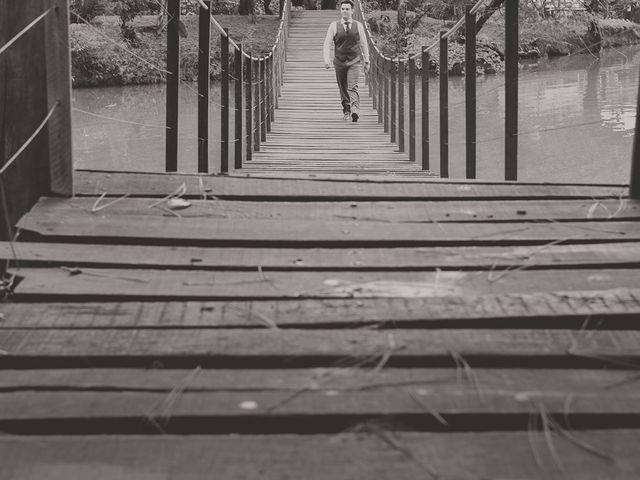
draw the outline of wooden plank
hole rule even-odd
[[[214,218],[205,223],[202,218],[150,217],[139,215],[95,216],[79,212],[61,219],[57,214],[33,214],[23,217],[17,225],[25,232],[35,232],[51,241],[76,241],[75,237],[81,237],[87,242],[113,241],[135,243],[142,239],[149,244],[211,246],[232,241],[238,246],[366,246],[393,246],[398,247],[417,246],[492,245],[543,244],[554,242],[577,243],[611,241],[640,241],[640,222],[603,222],[501,223],[479,222],[472,225],[465,223],[403,223],[401,228],[389,228],[391,223],[382,221],[334,220],[325,222],[292,220]],[[288,242],[283,245],[273,242]]]
[[[272,479],[303,478],[310,480],[342,479],[347,480],[432,478],[427,472],[437,472],[440,479],[475,480],[479,478],[505,478],[561,480],[574,477],[583,480],[636,480],[640,471],[640,435],[637,430],[589,430],[572,432],[579,443],[593,447],[593,451],[607,453],[602,458],[555,433],[551,434],[556,455],[562,459],[562,469],[557,464],[541,430],[530,434],[518,432],[448,433],[444,434],[393,432],[366,426],[355,433],[312,435],[163,436],[26,436],[0,437],[0,448],[4,453],[0,473],[3,478],[12,479],[63,478],[90,477],[95,480],[111,480],[115,478],[135,478],[141,480],[169,478],[179,470],[181,478],[201,478],[209,476],[212,471],[220,478]],[[532,449],[536,448],[538,462]]]
[[[15,370],[0,370],[0,389],[2,393],[31,393],[45,395],[53,391],[82,392],[109,391],[113,392],[168,393],[175,390],[176,385],[183,385],[181,392],[198,394],[207,393],[273,394],[285,395],[305,390],[304,396],[325,395],[327,391],[336,390],[340,393],[361,393],[376,397],[383,402],[403,404],[394,406],[398,411],[415,412],[420,408],[420,403],[411,404],[393,395],[396,391],[411,400],[408,394],[413,393],[439,405],[438,411],[461,412],[465,410],[475,413],[479,411],[501,413],[495,402],[501,402],[512,411],[527,411],[539,401],[550,406],[570,393],[576,395],[567,413],[590,412],[607,413],[600,402],[607,400],[612,402],[610,412],[620,409],[629,412],[638,412],[640,404],[630,402],[640,394],[634,381],[637,375],[627,370],[555,369],[546,370],[526,369],[498,369],[473,368],[473,376],[481,392],[454,368],[380,368],[345,366],[334,368],[256,369],[136,369],[132,368]],[[330,412],[355,413],[352,405],[327,405]],[[470,388],[474,391],[464,399],[453,399],[463,395]],[[10,408],[17,412],[25,410],[18,404]],[[237,410],[233,406],[228,412]]]
[[[421,202],[417,201],[401,202],[306,202],[303,209],[297,202],[220,201],[191,200],[191,207],[180,211],[182,217],[250,219],[290,219],[325,220],[346,219],[366,221],[409,222],[431,222],[436,221],[444,223],[458,222],[503,221],[526,221],[610,220],[619,221],[640,220],[640,203],[623,205],[617,200],[571,200],[553,201],[541,200],[492,202],[487,200],[471,203],[462,201],[438,202]],[[42,197],[29,214],[56,214],[62,215],[83,214],[97,216],[91,212],[97,198],[58,199]],[[157,201],[153,199],[128,198],[100,211],[98,216],[117,215],[165,216],[170,215],[164,210],[148,207]]]
[[[634,368],[640,358],[638,331],[594,331],[531,329],[506,330],[446,329],[379,331],[362,329],[350,330],[239,329],[100,329],[38,330],[17,328],[0,330],[0,347],[5,353],[0,358],[0,366],[6,369],[26,365],[32,368],[68,368],[79,365],[78,356],[83,359],[81,363],[95,368],[116,367],[146,368],[158,359],[166,368],[194,368],[199,365],[209,368],[290,368],[352,366],[365,362],[374,367],[384,358],[388,367],[450,367],[456,365],[454,352],[467,360],[472,367],[508,368],[517,364],[521,368],[549,366],[556,368],[605,366]]]
[[[383,375],[372,369],[259,370],[206,370],[181,371],[162,380],[148,381],[146,369],[117,371],[117,377],[110,382],[68,382],[63,373],[56,383],[45,374],[45,380],[33,382],[33,372],[27,372],[25,384],[9,379],[0,371],[0,422],[10,420],[144,417],[240,417],[300,415],[305,416],[428,416],[432,411],[445,417],[463,415],[488,415],[539,414],[542,407],[548,415],[572,417],[576,415],[640,415],[640,393],[637,388],[637,374],[621,371],[606,372],[585,370],[512,370],[474,369],[470,379],[453,369],[429,369],[389,370]],[[179,387],[179,398],[170,409],[163,406]],[[255,408],[242,408],[246,401],[255,402]],[[101,378],[103,371],[92,370],[93,377]],[[199,378],[194,386],[191,378]]]
[[[618,186],[529,185],[525,184],[457,182],[441,183],[428,180],[422,183],[396,181],[392,182],[375,182],[371,181],[343,182],[332,180],[302,180],[252,179],[189,175],[92,172],[80,171],[76,173],[76,195],[100,195],[105,192],[110,196],[127,194],[139,196],[165,196],[173,192],[184,182],[187,190],[186,197],[202,197],[199,180],[202,179],[203,186],[219,197],[266,198],[312,198],[335,199],[344,198],[430,199],[446,200],[477,199],[497,200],[521,198],[564,199],[619,198],[628,194],[626,187]]]
[[[296,272],[294,276],[289,272],[268,272],[204,271],[167,271],[160,275],[151,270],[98,269],[82,268],[80,272],[69,272],[62,268],[22,268],[17,274],[23,279],[15,289],[15,300],[30,298],[52,299],[77,298],[192,299],[273,298],[419,298],[507,293],[551,292],[561,290],[584,290],[624,288],[640,284],[640,269],[580,269],[579,274],[569,275],[563,270],[512,270],[503,275],[492,272],[443,271],[431,272]]]
[[[53,194],[69,197],[73,195],[73,172],[71,126],[71,73],[69,39],[69,23],[68,19],[69,5],[68,0],[56,0],[48,4],[56,8],[45,20],[46,49],[44,57],[47,73],[47,110],[51,109],[54,105],[58,105],[47,126],[50,187],[49,191]]]
[[[22,266],[107,266],[124,268],[221,269],[257,269],[259,265],[265,270],[316,270],[320,269],[339,270],[417,270],[488,269],[523,268],[536,269],[570,267],[576,268],[615,267],[629,267],[640,264],[640,243],[609,244],[552,245],[544,248],[516,246],[506,247],[436,247],[348,249],[338,248],[334,249],[240,248],[218,248],[182,247],[178,249],[160,246],[114,245],[105,248],[101,245],[64,243],[44,243],[18,242],[13,246]],[[7,242],[0,242],[0,259],[13,260],[11,245]]]
[[[195,301],[183,302],[159,300],[154,302],[128,301],[124,302],[80,303],[8,303],[1,306],[2,319],[0,329],[129,328],[238,328],[270,328],[274,325],[284,328],[338,328],[362,326],[373,326],[403,328],[455,328],[508,326],[514,328],[556,328],[585,327],[638,329],[636,317],[640,312],[640,292],[636,289],[613,289],[592,291],[561,291],[546,293],[503,294],[413,298],[302,300]]]

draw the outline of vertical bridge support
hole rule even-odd
[[[68,0],[22,0],[17,6],[14,0],[0,0],[0,48],[12,42],[0,57],[0,240],[9,240],[13,235],[12,227],[22,215],[28,211],[41,195],[71,196],[73,192],[73,175],[70,101],[71,93],[70,56],[68,45]],[[38,18],[41,18],[17,38],[18,34]]]

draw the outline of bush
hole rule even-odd
[[[116,0],[113,9],[114,14],[120,17],[121,23],[120,25],[122,34],[125,39],[131,43],[137,42],[137,36],[135,30],[128,24],[136,17],[146,13],[153,9],[158,4],[153,0]]]
[[[83,23],[80,17],[86,21],[91,22],[98,16],[106,13],[106,0],[71,0],[70,5],[70,23]]]

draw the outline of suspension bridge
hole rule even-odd
[[[631,185],[565,184],[430,178],[409,133],[406,156],[397,133],[404,131],[390,94],[389,58],[376,57],[371,96],[362,124],[341,125],[324,138],[320,126],[335,113],[316,108],[313,98],[329,98],[330,74],[305,65],[303,53],[289,39],[308,33],[311,44],[326,27],[324,11],[290,17],[286,0],[278,43],[267,58],[244,55],[225,34],[236,60],[223,74],[244,86],[227,107],[245,112],[227,126],[225,174],[176,174],[174,106],[168,102],[167,173],[73,171],[71,158],[69,61],[66,0],[24,1],[19,9],[0,4],[0,84],[4,100],[0,124],[3,152],[0,174],[2,293],[0,324],[0,478],[179,478],[432,479],[525,478],[636,479],[640,473],[640,408],[637,370],[640,363],[640,250],[639,153],[633,152]],[[377,154],[328,162],[332,148],[366,148]],[[200,136],[199,169],[209,169],[207,138]],[[301,95],[295,88],[310,81],[320,84],[313,95]],[[341,132],[357,130],[368,137],[342,143]],[[176,77],[167,82],[168,98],[172,98]],[[179,2],[171,0],[168,7],[179,14]],[[381,175],[388,169],[411,177]]]

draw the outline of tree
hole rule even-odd
[[[255,5],[254,4],[254,0],[240,0],[238,13],[241,15],[246,15],[253,14]]]
[[[398,25],[401,30],[405,31],[407,24],[407,0],[398,0],[397,14],[398,20]]]

